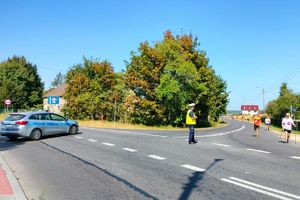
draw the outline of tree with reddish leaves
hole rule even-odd
[[[122,99],[124,95],[124,84],[122,84],[123,80],[120,74],[115,73],[110,62],[106,61],[100,61],[96,59],[90,59],[84,58],[83,63],[73,66],[68,72],[66,78],[67,89],[65,94],[66,104],[64,107],[64,111],[69,117],[80,119],[100,119],[103,115],[106,120],[113,120],[114,116],[113,115],[117,101],[118,102],[117,106],[122,108]]]
[[[133,92],[127,99],[125,104],[128,108],[131,121],[135,123],[140,123],[148,125],[165,125],[182,126],[184,123],[187,106],[190,102],[195,102],[197,115],[203,120],[211,119],[216,121],[220,115],[225,113],[228,100],[228,94],[226,91],[226,83],[221,77],[217,76],[211,66],[205,52],[198,49],[199,45],[198,39],[189,34],[185,34],[174,36],[170,31],[166,31],[162,41],[157,42],[152,46],[147,42],[141,43],[136,54],[132,51],[130,61],[126,64],[125,80],[127,87]]]

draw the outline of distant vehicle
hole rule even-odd
[[[44,111],[35,111],[37,112],[15,113],[9,114],[0,124],[0,134],[7,137],[11,140],[15,140],[19,137],[24,137],[29,138],[32,140],[39,140],[43,136],[45,136],[68,133],[72,135],[77,134],[79,126],[77,122],[73,120],[68,119],[62,116],[57,114]]]

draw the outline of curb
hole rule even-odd
[[[3,200],[28,200],[23,191],[21,187],[13,173],[8,165],[8,164],[4,157],[2,151],[0,154],[0,186],[2,187],[2,191],[0,188],[0,199]]]

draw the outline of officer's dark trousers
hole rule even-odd
[[[189,128],[189,143],[194,142],[195,141],[194,136],[194,125],[190,125],[188,126]]]

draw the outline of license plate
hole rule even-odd
[[[4,131],[14,131],[19,130],[17,128],[13,127],[6,127],[1,129]]]
[[[4,122],[3,125],[14,125],[16,123],[14,122]]]

